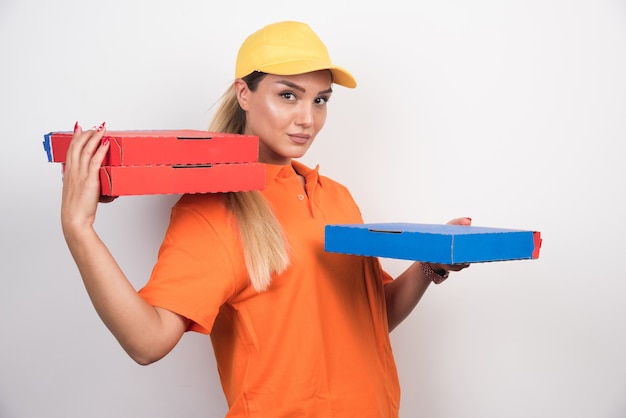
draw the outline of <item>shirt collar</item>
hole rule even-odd
[[[305,178],[306,182],[312,184],[316,183],[321,185],[321,177],[319,174],[319,164],[312,169],[302,163],[298,161],[292,160],[292,166],[294,170]]]
[[[312,169],[298,161],[292,160],[290,164],[285,165],[265,164],[266,172],[266,181],[268,185],[271,182],[284,170],[290,170],[303,176],[307,184],[316,184],[323,185],[319,173],[319,165]]]

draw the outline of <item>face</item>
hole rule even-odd
[[[270,164],[289,164],[292,158],[298,158],[304,155],[325,123],[327,112],[327,103],[332,93],[331,72],[323,70],[298,75],[286,76],[267,74],[260,82],[254,92],[249,89],[244,81],[240,79],[236,80],[235,87],[240,106],[246,113],[246,134],[259,136],[259,161]]]

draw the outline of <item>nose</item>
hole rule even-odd
[[[313,104],[301,103],[301,105],[299,106],[295,121],[296,125],[307,128],[313,125],[314,117]]]

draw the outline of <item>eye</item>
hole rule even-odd
[[[314,103],[318,105],[323,105],[327,103],[330,99],[330,97],[328,96],[320,96],[315,99]]]
[[[287,100],[292,101],[296,99],[296,95],[292,92],[290,91],[284,91],[279,94],[281,97]]]

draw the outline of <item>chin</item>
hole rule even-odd
[[[263,162],[273,161],[273,164],[279,164],[279,161],[286,161],[287,163],[292,159],[297,159],[303,157],[309,149],[309,146],[304,147],[300,146],[291,146],[293,147],[288,147],[268,153],[264,153],[260,157],[260,161]],[[265,155],[265,158],[262,156]]]
[[[289,158],[300,158],[304,156],[307,152],[309,148],[309,144],[305,147],[299,146],[300,147],[295,147],[295,149],[289,150],[291,151],[284,154],[289,156]]]

